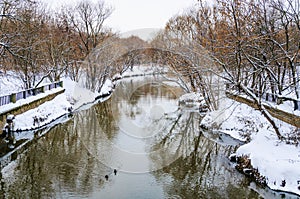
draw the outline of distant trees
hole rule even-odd
[[[129,51],[140,48],[147,47],[148,43],[135,36],[132,36],[128,38],[120,38],[116,36],[111,36],[105,39],[100,45],[93,49],[93,50],[86,58],[83,64],[84,64],[85,68],[89,68],[91,69],[89,78],[87,78],[87,85],[92,85],[91,89],[99,92],[101,90],[102,86],[107,78],[113,78],[113,75],[117,74],[121,74],[131,66],[132,66],[132,57],[128,57],[128,62],[123,63],[119,63],[117,60]],[[141,58],[135,58],[136,59],[143,59]],[[136,60],[138,61],[134,63],[136,63],[140,60]]]

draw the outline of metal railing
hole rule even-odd
[[[248,89],[256,95],[256,97],[260,98],[265,101],[270,102],[277,103],[275,104],[280,104],[284,101],[289,101],[293,102],[294,108],[294,110],[300,110],[300,100],[298,99],[287,97],[281,96],[277,96],[279,95],[268,92],[263,92],[249,88]],[[229,85],[231,84],[226,84],[226,89],[228,90],[232,90],[239,91],[239,89],[234,86]]]
[[[36,95],[55,88],[62,87],[63,87],[63,81],[59,81],[55,82],[48,84],[35,88],[24,90],[19,92],[4,96],[0,96],[0,106],[2,106],[10,103],[14,103],[19,100],[21,99],[25,99],[31,96],[35,96]]]

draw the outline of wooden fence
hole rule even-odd
[[[62,81],[58,81],[56,82],[55,82],[41,86],[36,88],[24,90],[19,92],[4,96],[0,96],[0,106],[2,106],[10,103],[14,103],[19,100],[21,99],[25,99],[31,96],[35,96],[36,95],[55,88],[62,87],[63,87],[63,83]]]

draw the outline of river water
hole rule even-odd
[[[200,129],[199,123],[203,117],[195,107],[178,107],[178,97],[183,93],[181,89],[170,85],[156,77],[126,79],[119,82],[111,98],[106,101],[77,112],[67,121],[54,127],[42,136],[36,136],[17,157],[1,170],[1,198],[122,198],[126,199],[145,198],[285,198],[296,198],[296,196],[274,192],[266,188],[261,188],[257,186],[243,175],[237,172],[227,158],[239,146],[239,142],[225,135],[210,132]],[[118,170],[115,175],[114,169]]]

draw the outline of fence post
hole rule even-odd
[[[277,99],[276,104],[279,105],[283,103],[283,100],[281,98],[277,97]]]
[[[26,99],[27,97],[34,96],[42,92],[43,93],[45,93],[46,89],[50,90],[54,88],[61,87],[63,88],[63,81],[59,81],[57,82],[51,83],[47,85],[45,85],[41,87],[30,89],[25,90],[21,91],[18,93],[18,95],[20,99],[22,93],[22,99]],[[0,96],[0,106],[10,103],[16,103],[17,99],[17,93],[13,93],[10,95],[4,96]],[[6,101],[10,100],[9,101],[9,102]]]
[[[12,93],[14,94],[11,94],[10,99],[11,102],[16,103],[16,93]]]
[[[45,93],[45,86],[42,86],[41,88],[41,92],[44,93]]]
[[[297,110],[298,110],[298,101],[297,100],[293,100],[294,104],[294,111]]]

